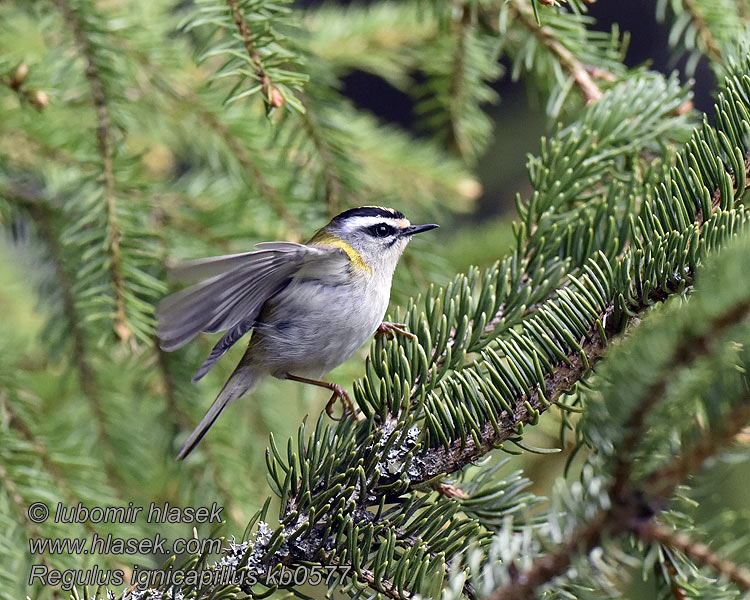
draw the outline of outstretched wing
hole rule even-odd
[[[348,256],[342,250],[328,246],[309,246],[288,242],[270,242],[257,245],[258,251],[197,260],[180,265],[172,273],[182,280],[209,276],[209,278],[164,299],[156,309],[158,335],[163,349],[169,351],[179,348],[202,332],[229,331],[215,347],[196,376],[200,377],[243,335],[251,329],[266,300],[287,284],[289,280],[301,271],[324,269],[333,271],[345,268],[349,261]]]

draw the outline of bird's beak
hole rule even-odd
[[[407,236],[411,236],[415,234],[420,233],[434,229],[440,226],[436,224],[425,224],[423,225],[414,225],[410,226],[403,230],[402,235]]]

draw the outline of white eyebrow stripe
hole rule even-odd
[[[401,219],[378,216],[357,216],[346,219],[342,224],[349,230],[385,223],[397,228],[400,229],[408,225],[405,219]]]

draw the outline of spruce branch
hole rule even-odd
[[[299,239],[299,223],[286,207],[285,200],[270,183],[262,167],[240,138],[232,132],[230,128],[207,104],[196,92],[168,78],[166,69],[161,65],[157,64],[145,53],[131,47],[126,40],[122,40],[123,45],[136,56],[155,88],[168,98],[177,108],[198,115],[202,122],[211,130],[215,132],[233,154],[237,161],[250,176],[250,182],[267,201],[274,211],[285,225],[288,237]]]
[[[17,518],[16,522],[20,522],[28,532],[28,538],[38,538],[42,537],[38,528],[35,523],[28,518],[28,511],[27,504],[22,495],[18,487],[2,463],[0,463],[0,482],[3,488],[7,493],[17,513]],[[48,559],[45,555],[39,555],[39,560],[49,569],[53,568]],[[59,590],[53,590],[53,596],[58,599],[62,599],[62,595]]]
[[[29,154],[5,154],[5,157],[24,168],[34,164],[36,158],[41,157],[68,167],[77,166],[83,170],[90,166],[96,168],[92,165],[87,165],[79,161],[64,149],[49,144],[44,140],[34,136],[29,132],[19,128],[6,128],[4,123],[0,123],[0,131],[4,134],[9,147],[21,147],[27,150]]]
[[[305,129],[320,159],[322,174],[324,181],[324,197],[328,216],[332,218],[340,211],[340,200],[342,193],[342,181],[333,153],[321,129],[320,116],[316,113],[312,98],[307,93],[301,93],[300,99],[305,110],[301,117]]]
[[[714,431],[707,431],[701,439],[691,447],[689,451],[683,453],[672,462],[644,480],[640,487],[646,494],[664,498],[668,497],[675,488],[690,475],[698,470],[706,460],[714,456],[737,436],[750,421],[750,396],[745,396],[744,401],[734,408],[731,414],[726,417],[724,426],[718,433]]]
[[[232,17],[242,39],[245,48],[256,69],[255,75],[261,83],[261,88],[262,94],[267,105],[271,108],[280,108],[284,103],[284,99],[280,92],[273,85],[270,77],[264,67],[263,62],[259,53],[255,47],[252,34],[239,4],[238,0],[226,0],[228,6],[232,14]]]
[[[525,0],[509,0],[508,5],[518,17],[523,26],[537,38],[559,61],[561,65],[569,74],[577,84],[587,104],[597,101],[601,98],[602,93],[590,74],[589,68],[577,59],[552,32],[549,28],[537,21],[533,8]],[[612,74],[599,70],[600,78],[615,79]]]
[[[649,521],[638,525],[635,529],[635,533],[645,541],[650,542],[656,542],[662,545],[682,552],[698,564],[706,565],[718,574],[725,577],[733,582],[741,589],[746,592],[750,591],[750,570],[745,567],[727,559],[721,557],[711,550],[709,546],[703,543],[695,541],[684,531],[676,531],[656,521]]]
[[[58,463],[51,454],[47,445],[37,436],[29,425],[20,414],[16,411],[8,400],[7,395],[3,390],[0,394],[0,412],[5,414],[9,426],[20,433],[21,437],[27,441],[33,449],[34,453],[41,461],[45,471],[55,483],[56,488],[61,491],[68,506],[74,506],[86,503],[76,491],[60,468]],[[106,536],[89,521],[85,520],[81,525],[92,535],[96,535],[102,538]],[[10,493],[20,496],[18,488]],[[108,558],[113,558],[117,555],[107,553]],[[38,529],[34,536],[39,537]],[[34,523],[28,522],[32,527]]]
[[[167,353],[159,345],[155,339],[154,348],[163,386],[169,414],[175,424],[175,432],[184,430],[192,431],[197,424],[186,412],[177,400],[174,378],[170,369]],[[229,513],[233,516],[238,513],[234,506],[234,501],[230,490],[222,479],[219,461],[213,452],[209,444],[204,444],[203,451],[207,463],[211,465],[213,473],[213,479],[219,493],[222,505],[227,508]],[[196,483],[204,471],[202,465],[191,465],[190,469],[194,476]]]
[[[85,74],[91,90],[97,120],[96,140],[101,162],[107,225],[106,243],[108,258],[108,266],[114,297],[114,310],[113,321],[115,334],[123,342],[132,341],[132,332],[127,324],[125,284],[120,247],[122,236],[119,224],[114,159],[115,150],[114,145],[113,127],[109,111],[107,94],[97,62],[97,58],[91,47],[84,29],[84,23],[67,0],[51,0],[58,10],[72,32],[77,50],[85,64]]]
[[[225,57],[225,62],[212,77],[213,81],[226,77],[234,77],[238,80],[229,91],[225,102],[230,103],[260,92],[268,113],[283,106],[298,112],[305,110],[292,90],[300,90],[309,77],[293,68],[303,59],[295,43],[289,40],[281,33],[284,28],[298,29],[297,16],[288,8],[289,1],[273,2],[260,2],[256,0],[200,0],[184,27],[187,31],[209,25],[214,32],[206,41],[206,47],[198,60],[202,62],[211,57],[220,56]]]
[[[12,479],[4,466],[0,462],[0,481],[3,485],[3,489],[6,490],[17,511],[18,522],[23,523],[25,527],[29,530],[30,536],[36,537],[40,537],[40,533],[35,523],[28,518],[28,512],[27,505],[18,487]]]
[[[682,0],[685,9],[690,16],[691,21],[697,31],[699,36],[705,47],[705,51],[711,60],[720,61],[722,57],[721,51],[717,42],[702,13],[699,8],[699,3],[694,0]]]
[[[563,574],[577,556],[587,553],[603,542],[605,538],[629,532],[646,537],[652,530],[648,527],[651,520],[672,495],[677,486],[698,470],[704,461],[718,452],[750,421],[750,396],[746,396],[742,401],[726,418],[727,427],[718,435],[714,432],[708,432],[703,440],[667,466],[654,472],[642,486],[624,488],[617,497],[612,489],[612,508],[601,511],[573,534],[569,541],[549,554],[535,560],[527,571],[514,577],[511,583],[496,590],[487,600],[523,600],[532,596],[537,589]],[[722,564],[712,553],[703,552],[701,547],[691,558],[702,558],[705,564],[728,576],[743,589],[748,590],[746,572],[734,569],[733,563]]]
[[[77,369],[79,382],[82,391],[90,406],[96,428],[98,440],[102,445],[106,470],[110,484],[122,494],[125,490],[115,467],[115,453],[107,429],[106,419],[102,405],[101,397],[94,370],[88,358],[84,332],[81,326],[81,318],[77,308],[73,291],[73,282],[67,267],[62,246],[52,222],[54,211],[45,198],[22,186],[16,186],[12,188],[0,188],[0,195],[18,205],[30,215],[37,227],[41,238],[46,246],[53,264],[61,296],[62,310],[72,338],[73,358]]]
[[[296,453],[290,443],[285,460],[272,440],[268,463],[272,484],[281,499],[280,526],[275,539],[287,540],[283,555],[270,560],[311,561],[322,551],[337,551],[350,558],[349,549],[369,530],[380,534],[366,534],[367,545],[360,558],[380,556],[384,548],[408,546],[411,528],[390,529],[385,515],[398,514],[400,503],[424,501],[424,489],[475,461],[505,441],[518,442],[524,425],[531,425],[594,367],[606,351],[607,340],[653,305],[690,288],[694,269],[706,251],[718,243],[718,230],[729,236],[745,222],[742,210],[733,210],[734,200],[744,192],[748,175],[744,162],[734,155],[731,164],[710,172],[711,191],[700,180],[695,187],[677,186],[671,210],[684,210],[689,219],[673,221],[660,196],[641,206],[639,229],[633,233],[632,246],[610,259],[603,256],[585,262],[583,280],[569,274],[571,286],[560,285],[564,278],[545,271],[552,284],[537,291],[528,289],[542,278],[527,269],[543,260],[538,256],[524,257],[526,247],[520,240],[518,254],[487,274],[482,285],[498,280],[477,305],[483,307],[480,316],[469,293],[477,282],[476,273],[454,283],[439,298],[425,301],[426,318],[410,307],[406,321],[427,354],[421,361],[415,357],[409,362],[404,353],[415,353],[402,339],[385,346],[376,341],[377,364],[368,362],[367,376],[355,394],[367,419],[356,424],[346,423],[331,431],[318,426],[307,443],[304,425],[300,430]],[[482,348],[481,338],[490,322],[496,335],[498,315],[505,326],[523,325],[523,330],[507,332],[515,342],[498,338],[486,340],[481,365],[496,364],[497,371],[487,372],[475,365],[461,365],[467,349]],[[457,309],[464,315],[453,330],[424,330],[441,316],[450,324]],[[448,557],[455,549],[451,541],[432,549],[434,528],[427,525],[427,547]],[[715,153],[718,134],[708,128],[694,134],[693,143],[711,143]],[[533,331],[560,339],[556,347],[550,338],[537,337],[545,346],[544,352],[523,342]],[[459,543],[465,545],[468,539],[484,539],[481,528],[469,521]],[[633,519],[645,510],[643,503],[627,498]],[[425,376],[444,351],[446,357],[435,375]],[[697,205],[713,215],[706,221],[697,218]],[[491,379],[497,386],[506,385],[504,398],[485,381]],[[517,300],[517,307],[503,306],[504,293]],[[446,509],[455,501],[443,497],[435,510]],[[710,199],[718,186],[721,197],[714,207]],[[593,531],[582,534],[583,543],[599,535]],[[549,262],[564,269],[567,265],[558,259]],[[405,554],[394,564],[404,569]],[[354,530],[342,529],[342,522],[350,523]],[[501,366],[498,354],[494,350],[508,358]],[[438,385],[444,396],[438,397],[433,391]],[[727,230],[720,223],[734,223],[738,222]],[[680,172],[675,166],[671,175],[676,178]],[[381,515],[384,505],[394,507]],[[525,291],[524,301],[514,298]],[[446,523],[447,532],[457,530]],[[451,368],[456,370],[441,382]],[[727,170],[734,169],[735,181]]]
[[[455,32],[456,39],[453,60],[453,68],[450,81],[450,104],[449,108],[452,143],[459,155],[465,159],[473,154],[470,142],[466,137],[463,130],[463,122],[461,113],[465,110],[466,99],[464,90],[467,64],[467,47],[473,26],[472,7],[464,0],[454,0],[455,7],[454,11],[455,15],[453,25]]]
[[[606,506],[598,510],[595,517],[588,519],[569,536],[569,541],[534,560],[530,568],[521,573],[512,571],[510,582],[490,595],[491,600],[515,600],[531,597],[538,589],[566,571],[576,557],[589,552],[607,538],[629,532],[645,537],[655,516],[662,512],[678,486],[700,469],[705,460],[717,454],[724,446],[728,445],[750,420],[750,396],[743,387],[740,397],[732,400],[733,406],[693,444],[687,445],[674,459],[656,467],[645,478],[634,476],[634,452],[647,434],[646,421],[653,408],[662,403],[677,371],[701,358],[717,354],[717,349],[730,342],[728,334],[747,324],[750,313],[750,300],[744,294],[720,305],[717,311],[697,328],[687,319],[677,327],[677,339],[670,345],[668,358],[659,365],[658,375],[650,385],[634,393],[636,402],[627,408],[630,413],[625,422],[624,444],[612,439],[614,459]],[[701,547],[691,558],[706,557],[704,563],[715,568],[721,561]],[[727,563],[725,574],[737,577],[741,587],[746,588],[743,574],[736,571],[731,563]],[[708,305],[709,287],[701,290],[701,301]],[[586,418],[596,422],[597,416],[589,411]],[[732,258],[747,256],[736,251]],[[727,375],[721,372],[719,378],[726,379]],[[607,398],[612,404],[618,400]],[[602,414],[603,404],[598,412]]]
[[[643,396],[645,402],[633,411],[625,426],[627,435],[618,453],[617,463],[613,472],[613,496],[617,498],[622,497],[631,471],[635,451],[642,436],[645,423],[651,412],[658,405],[658,400],[664,396],[672,376],[679,368],[690,364],[701,355],[712,351],[726,329],[745,319],[750,311],[750,301],[738,304],[730,311],[712,320],[705,330],[696,335],[687,335],[673,353],[672,360],[663,367],[663,374],[649,388]]]
[[[49,104],[49,99],[46,93],[40,90],[30,88],[24,84],[28,75],[29,67],[25,63],[21,63],[15,68],[11,74],[7,75],[0,74],[0,84],[7,87],[14,92],[21,98],[33,106],[36,110],[41,111]]]

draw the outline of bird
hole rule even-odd
[[[198,281],[193,285],[164,298],[155,309],[156,331],[163,351],[173,351],[185,345],[201,333],[226,332],[215,345],[193,378],[194,383],[202,378],[233,345],[252,331],[245,353],[203,418],[185,442],[177,456],[180,461],[187,457],[230,403],[251,391],[267,376],[328,388],[333,392],[325,410],[333,419],[333,408],[337,399],[343,403],[343,416],[357,414],[349,396],[342,386],[320,380],[322,376],[344,362],[374,334],[413,337],[404,324],[383,321],[389,302],[393,274],[403,252],[413,235],[435,229],[437,224],[412,225],[399,210],[378,206],[364,206],[347,210],[335,216],[305,244],[286,241],[260,242],[253,251],[194,260],[179,264],[170,271],[176,281]]]

